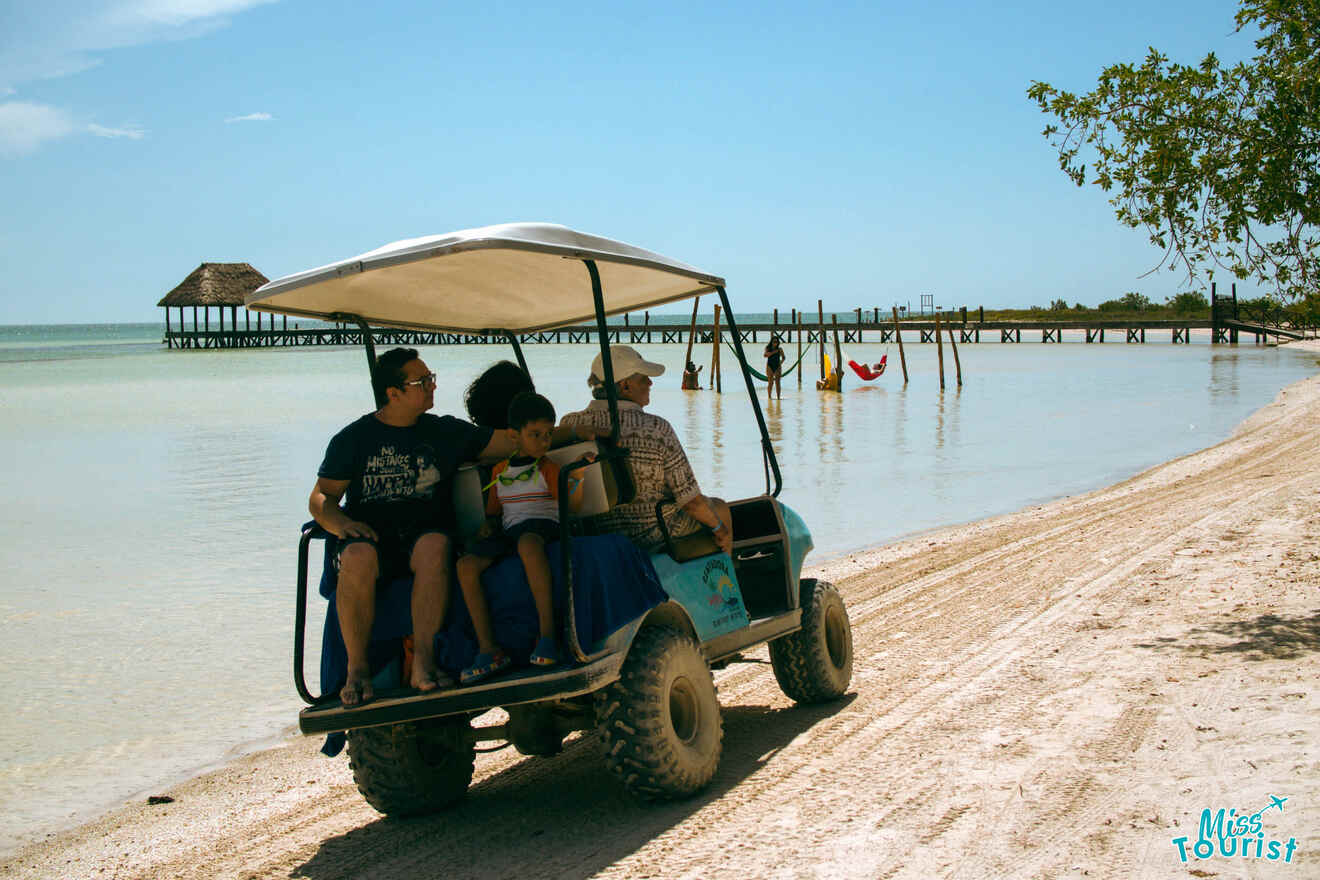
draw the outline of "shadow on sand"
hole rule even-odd
[[[323,842],[314,856],[289,876],[319,880],[372,876],[442,876],[472,878],[589,878],[640,848],[738,786],[749,784],[754,791],[757,772],[799,734],[848,706],[856,695],[822,706],[781,708],[761,706],[724,707],[724,749],[721,765],[711,785],[697,796],[680,802],[645,804],[630,797],[606,769],[598,737],[588,733],[566,745],[565,751],[554,758],[528,758],[472,786],[466,799],[451,810],[431,816],[408,819],[383,819]],[[709,833],[728,836],[731,847],[737,843],[737,829],[715,827]]]
[[[1206,656],[1226,654],[1241,654],[1246,660],[1294,659],[1310,652],[1320,651],[1320,610],[1307,616],[1285,617],[1269,614],[1243,621],[1225,621],[1216,625],[1192,629],[1183,638],[1162,638],[1146,643],[1138,643],[1138,647],[1156,649],[1175,649]]]

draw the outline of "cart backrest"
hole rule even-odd
[[[479,529],[485,519],[485,506],[480,471],[474,462],[460,466],[453,483],[453,501],[458,526],[462,537],[469,537]],[[578,519],[606,512],[618,501],[619,489],[611,469],[603,469],[598,461],[580,471],[583,481],[578,491],[584,493],[582,507],[572,518]],[[574,462],[587,452],[598,453],[597,441],[589,440],[551,450],[546,456],[561,466]]]

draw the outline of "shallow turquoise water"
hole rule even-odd
[[[314,472],[330,434],[371,406],[364,357],[358,349],[174,352],[159,349],[160,327],[112,325],[108,328],[0,330],[0,441],[9,499],[0,517],[0,684],[13,699],[0,734],[0,799],[9,820],[0,835],[0,851],[38,830],[83,816],[289,732],[300,706],[290,676],[295,546]],[[1162,461],[1214,444],[1286,385],[1317,371],[1316,355],[1268,347],[1110,343],[960,345],[966,385],[954,388],[951,351],[945,348],[949,388],[939,391],[934,345],[907,346],[911,382],[903,387],[896,346],[888,349],[891,370],[874,384],[850,378],[842,395],[815,392],[812,358],[802,391],[792,375],[766,417],[784,474],[783,500],[802,514],[816,538],[815,561],[929,528],[973,520],[1114,482]],[[706,492],[735,498],[764,491],[755,422],[731,356],[724,357],[724,394],[680,392],[675,374],[657,380],[651,409],[674,422]],[[585,405],[588,346],[525,346],[539,388],[564,412]],[[476,346],[423,349],[423,357],[440,376],[436,411],[458,413],[466,382],[507,350]],[[683,349],[652,344],[642,353],[678,368]],[[883,345],[851,345],[848,355],[878,361]],[[695,352],[708,365],[709,348]]]

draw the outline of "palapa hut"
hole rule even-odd
[[[165,308],[166,340],[168,347],[229,347],[243,344],[237,333],[237,309],[244,306],[245,296],[269,280],[248,263],[212,263],[204,262],[159,301],[158,306]],[[210,312],[213,307],[218,311],[218,334],[211,334]],[[184,309],[190,307],[192,311],[192,332],[185,332]],[[178,332],[171,327],[171,308],[178,308]],[[244,308],[245,331],[251,329],[250,313]],[[230,313],[229,330],[226,334],[224,315],[226,308]],[[261,313],[257,313],[257,330],[261,331]],[[200,324],[198,308],[203,310]]]

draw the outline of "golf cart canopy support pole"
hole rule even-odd
[[[606,393],[611,426],[611,444],[617,445],[620,433],[617,391],[610,352],[609,336],[605,318],[605,310],[602,287],[598,270],[594,261],[587,258],[584,262],[591,277],[593,295],[604,376],[602,377]]]
[[[512,331],[507,329],[503,331],[506,338],[513,348],[518,364],[525,374],[530,378],[530,371],[525,360],[519,341],[518,335]]]
[[[561,536],[560,546],[561,564],[566,591],[566,640],[569,651],[580,664],[596,658],[585,652],[580,642],[576,626],[575,596],[571,549],[571,539],[567,526],[568,508],[567,480],[571,469],[575,470],[587,464],[584,459],[561,470],[559,481]],[[584,260],[591,280],[604,377],[611,427],[611,448],[617,448],[620,432],[617,397],[606,323],[603,293],[599,273],[593,260]]]
[[[330,316],[333,320],[354,323],[361,329],[363,336],[363,342],[368,362],[368,374],[371,381],[374,400],[377,408],[383,407],[388,400],[383,389],[378,389],[374,380],[374,374],[376,362],[376,354],[371,330],[364,318],[356,314],[348,313],[335,313]]]
[[[750,373],[740,334],[724,286],[718,286],[717,291],[722,303],[742,372],[761,435],[767,490],[772,497],[777,497],[782,487],[782,478],[762,410],[759,403],[759,398]],[[773,474],[773,491],[771,478]]]

